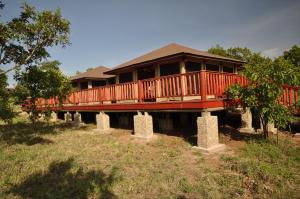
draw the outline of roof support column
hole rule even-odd
[[[185,74],[186,72],[185,60],[184,59],[180,61],[180,71],[181,77],[180,75],[181,79],[181,89],[182,93],[181,91],[182,100],[183,100],[185,95],[186,95],[187,85],[186,76],[182,74]]]
[[[92,88],[92,80],[89,80],[88,83],[88,89]]]
[[[119,75],[118,73],[115,77],[115,84],[119,84]]]
[[[135,70],[132,72],[133,80],[134,82],[138,81],[138,72],[139,71]]]
[[[161,84],[160,79],[158,79],[160,76],[160,66],[159,64],[155,64],[154,68],[155,70],[155,78],[157,78],[155,81],[155,90],[156,98],[159,98],[161,95]]]

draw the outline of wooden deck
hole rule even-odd
[[[177,111],[184,110],[221,109],[227,107],[229,103],[225,94],[225,90],[230,86],[238,83],[243,86],[247,86],[247,81],[244,77],[237,74],[206,71],[201,71],[183,74],[173,75],[156,78],[141,80],[134,82],[110,85],[101,87],[77,91],[70,93],[64,101],[63,106],[59,105],[58,99],[39,99],[37,104],[40,109],[49,109],[59,111],[67,110],[74,111],[130,111],[145,110],[149,111],[168,110],[173,110]],[[291,107],[295,106],[298,99],[298,87],[283,86],[284,94],[280,100],[284,104]]]

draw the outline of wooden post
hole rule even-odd
[[[138,80],[138,101],[141,102],[143,101],[143,85],[141,80]]]
[[[183,97],[186,95],[186,91],[187,85],[186,76],[184,75],[186,72],[185,62],[186,61],[182,60],[180,62],[180,71],[181,77],[180,75],[181,81],[181,96],[183,101]]]
[[[207,95],[206,90],[207,84],[206,80],[207,82],[206,75],[206,71],[202,70],[200,72],[200,80],[201,92],[200,90],[201,94],[201,100],[203,101],[207,100]]]

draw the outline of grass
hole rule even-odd
[[[233,153],[216,156],[204,156],[196,150],[192,149],[190,144],[182,138],[163,135],[159,135],[156,139],[150,142],[145,142],[134,139],[130,136],[130,131],[115,130],[111,135],[101,135],[90,130],[95,126],[78,129],[74,129],[60,123],[50,124],[39,123],[38,132],[33,132],[30,124],[23,120],[17,120],[11,125],[0,125],[0,198],[295,198],[299,197],[300,148],[287,139],[281,139],[278,145],[273,141],[249,140],[242,149]]]

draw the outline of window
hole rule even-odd
[[[132,72],[127,72],[129,73],[125,73],[119,74],[119,83],[121,83],[132,82],[133,80],[133,76]]]
[[[88,82],[81,82],[80,85],[80,89],[87,89],[88,87]]]
[[[234,73],[234,67],[232,66],[223,66],[223,72],[232,73]]]
[[[166,64],[160,66],[160,76],[165,76],[169,75],[178,74],[180,73],[179,64],[178,62],[174,63]]]
[[[200,71],[201,69],[201,63],[191,62],[186,62],[186,72]]]
[[[219,71],[219,66],[217,65],[210,64],[206,64],[206,70],[211,71]]]
[[[108,83],[109,85],[114,84],[115,84],[115,77],[110,78],[108,79]]]
[[[96,87],[105,86],[106,85],[106,81],[104,80],[96,80],[92,81],[92,88]]]

